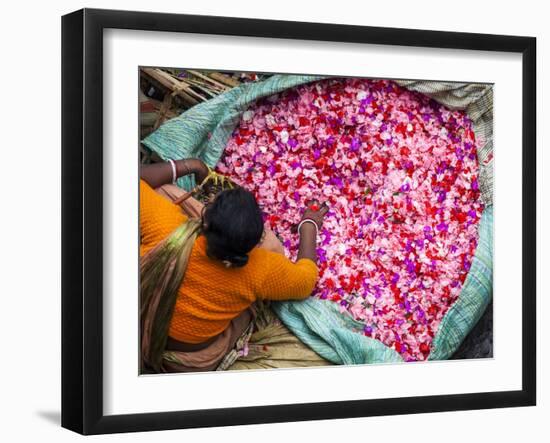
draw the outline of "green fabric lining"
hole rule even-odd
[[[334,302],[313,298],[309,298],[301,301],[273,303],[272,308],[284,324],[302,341],[322,357],[336,364],[344,365],[355,364],[403,362],[402,357],[393,349],[374,339],[364,336],[362,332],[363,325],[355,320],[348,314],[339,312],[338,307]]]
[[[473,327],[478,322],[492,298],[493,268],[493,206],[487,206],[484,211],[479,226],[479,240],[470,270],[457,300],[446,313],[440,325],[432,343],[432,350],[429,356],[429,360],[441,360],[450,358]]]

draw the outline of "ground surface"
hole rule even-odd
[[[490,303],[485,312],[479,321],[469,334],[451,359],[493,358],[493,304]]]

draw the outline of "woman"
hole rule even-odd
[[[316,250],[317,233],[329,208],[314,201],[305,211],[298,227],[300,237],[298,257],[295,264],[283,255],[281,245],[272,233],[264,230],[261,211],[253,195],[241,187],[220,192],[205,208],[196,201],[186,206],[186,212],[153,190],[175,181],[178,177],[194,174],[197,183],[202,183],[209,171],[205,164],[197,158],[140,166],[140,245],[142,353],[142,370],[146,372],[176,372],[214,370],[249,325],[252,317],[249,308],[256,300],[299,300],[309,296],[316,282],[318,274]],[[188,216],[193,214],[200,215],[200,222]]]

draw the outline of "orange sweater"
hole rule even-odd
[[[177,340],[188,343],[199,343],[222,332],[232,320],[258,299],[281,300],[306,298],[312,291],[318,276],[318,269],[315,263],[308,259],[302,259],[294,263],[284,256],[261,248],[254,248],[249,254],[249,262],[242,268],[226,268],[221,261],[209,258],[206,254],[206,239],[199,235],[192,250],[184,280],[180,288],[168,335]],[[140,180],[140,256],[144,255],[165,238],[178,226],[187,219],[180,208],[158,194],[146,182]]]

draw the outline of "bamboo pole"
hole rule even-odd
[[[153,126],[153,130],[155,130],[159,128],[162,123],[168,118],[170,108],[172,104],[173,98],[174,97],[170,94],[166,94],[163,101],[158,113],[158,116]]]
[[[190,86],[158,68],[141,68],[142,71],[148,76],[159,83],[173,94],[178,96],[187,103],[193,106],[197,104],[201,101],[207,101],[204,97],[192,90]]]
[[[187,70],[187,72],[197,77],[202,79],[207,82],[208,82],[225,91],[229,89],[226,85],[219,82],[214,79],[200,73],[200,72],[192,70]]]
[[[194,86],[201,91],[207,94],[211,97],[214,97],[220,94],[226,90],[221,90],[217,88],[214,88],[209,85],[207,85],[203,82],[195,80],[189,79],[185,80],[190,84]]]
[[[241,83],[238,81],[222,73],[215,72],[211,72],[207,75],[210,77],[230,87],[231,88],[239,86]]]

